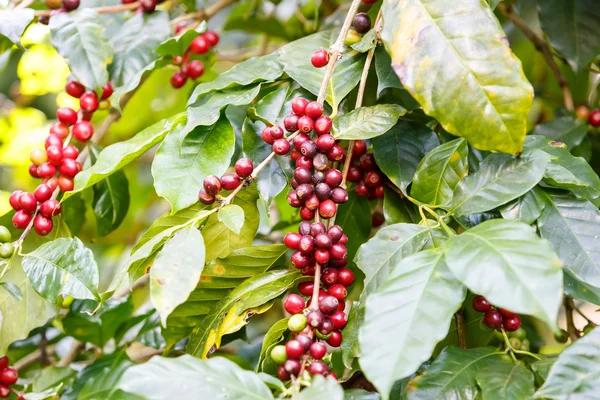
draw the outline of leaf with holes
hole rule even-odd
[[[361,140],[373,138],[385,134],[395,125],[399,118],[407,112],[403,107],[393,104],[381,104],[369,107],[360,107],[335,119],[333,123],[333,135],[336,139],[341,140],[345,139],[350,140]]]

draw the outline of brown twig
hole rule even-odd
[[[571,340],[571,341],[575,341],[580,337],[580,333],[577,329],[574,323],[573,313],[575,306],[574,308],[573,300],[568,297],[569,296],[564,296],[563,303],[565,310],[567,326],[567,331]]]
[[[564,105],[567,110],[574,110],[574,100],[569,88],[568,82],[555,61],[554,56],[550,48],[544,39],[540,37],[527,26],[527,23],[516,14],[511,6],[501,2],[497,6],[497,10],[503,14],[507,18],[532,42],[537,50],[541,52],[554,75],[562,91]]]
[[[75,339],[68,353],[63,357],[60,360],[56,365],[60,367],[64,367],[68,366],[77,359],[79,355],[85,348],[85,343]]]
[[[456,329],[457,333],[458,345],[461,349],[467,349],[466,340],[466,327],[465,322],[464,311],[461,307],[461,309],[455,313],[455,319]]]
[[[220,0],[215,3],[209,7],[192,13],[186,14],[182,16],[176,18],[171,21],[172,25],[176,25],[181,22],[192,20],[200,21],[209,19],[222,9],[236,2],[238,0]]]
[[[17,361],[13,366],[18,372],[22,371],[31,366],[36,364],[39,360],[41,364],[42,353],[42,349],[37,349]],[[56,346],[53,344],[46,347],[46,354],[48,359],[56,354]]]
[[[93,9],[99,14],[104,14],[117,13],[121,12],[134,10],[140,7],[141,2],[137,1],[132,3],[126,4],[121,4],[113,6],[99,7]],[[36,11],[34,15],[35,17],[39,17],[50,16],[53,10],[42,10],[40,11]]]

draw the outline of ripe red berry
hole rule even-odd
[[[41,149],[33,149],[30,154],[30,159],[31,161],[34,165],[38,166],[47,161],[49,160],[45,151]]]
[[[221,182],[218,177],[214,176],[215,175],[210,175],[205,178],[203,182],[203,186],[206,192],[210,195],[214,196],[218,194],[221,190],[222,186]]]
[[[55,166],[47,162],[42,164],[37,168],[37,175],[41,178],[49,178],[55,175],[56,174],[56,170]]]
[[[340,161],[344,158],[345,152],[344,154],[344,149],[340,146],[336,144],[327,154],[327,158],[332,161]]]
[[[334,216],[337,210],[337,206],[336,205],[332,200],[329,199],[324,201],[319,205],[319,213],[322,218],[328,219]]]
[[[314,251],[314,239],[309,235],[304,235],[300,240],[298,246],[298,250],[306,254],[312,254]]]
[[[319,118],[323,113],[323,106],[319,103],[317,101],[313,101],[309,103],[308,103],[305,109],[305,115],[309,117],[313,119],[313,120]]]
[[[484,316],[484,323],[489,327],[495,329],[501,329],[503,320],[502,315],[499,311],[493,310],[489,310],[491,311],[486,312]]]
[[[78,118],[76,112],[72,109],[68,107],[62,107],[57,110],[56,115],[58,120],[62,123],[68,126],[70,126],[76,123]]]
[[[295,149],[299,151],[300,151],[302,144],[306,142],[306,141],[310,141],[310,137],[304,133],[299,133],[293,140],[293,144]]]
[[[336,312],[338,307],[339,301],[336,297],[329,295],[322,297],[324,298],[320,301],[319,302],[319,309],[323,314],[327,315],[331,315],[335,313]]]
[[[315,156],[318,150],[317,146],[314,142],[310,141],[305,141],[300,147],[300,151],[302,155],[311,159]]]
[[[51,164],[55,165],[59,165],[63,159],[63,150],[61,146],[49,146],[46,151],[47,155],[47,159]]]
[[[375,197],[379,198],[383,198],[385,193],[383,185],[379,185],[381,186],[377,186],[374,191],[375,195]]]
[[[298,97],[294,99],[293,99],[291,104],[292,110],[296,116],[301,116],[305,115],[305,110],[308,103],[308,100],[302,97]]]
[[[202,188],[201,190],[200,188],[198,195],[199,201],[205,204],[209,205],[214,203],[216,199],[215,200],[215,196],[208,194],[204,188]]]
[[[290,375],[296,376],[300,373],[301,365],[299,361],[295,359],[288,359],[283,365],[284,370]]]
[[[278,155],[283,155],[287,154],[290,150],[291,146],[287,139],[277,139],[273,144],[273,151]]]
[[[346,325],[348,321],[348,318],[346,314],[342,311],[336,311],[330,318],[332,321],[334,328],[339,330],[343,329]]]
[[[210,48],[210,45],[206,38],[201,35],[201,36],[196,37],[192,42],[190,46],[190,50],[195,53],[198,54],[204,54],[208,52]]]
[[[80,0],[63,0],[62,3],[62,7],[68,11],[72,11],[78,8],[80,4]]]
[[[329,152],[333,147],[336,143],[336,141],[334,137],[330,134],[322,134],[316,141],[318,149],[322,152],[325,153]]]
[[[90,140],[94,133],[93,126],[87,121],[78,121],[73,127],[72,132],[73,130],[73,135],[78,141],[83,142]]]
[[[346,287],[350,286],[353,282],[355,277],[353,273],[350,269],[346,268],[343,268],[339,270],[338,284],[339,283]]]
[[[184,65],[183,69],[188,78],[195,79],[196,79],[200,77],[204,72],[204,64],[199,60],[194,60]]]
[[[277,370],[277,374],[279,379],[282,381],[286,381],[290,380],[290,376],[286,370],[284,365],[280,365]]]
[[[219,42],[219,36],[216,32],[209,30],[207,30],[203,35],[206,40],[209,44],[212,47],[216,46]]]
[[[287,197],[288,204],[292,207],[297,208],[301,207],[303,203],[302,200],[300,200],[295,192],[296,191],[293,191],[289,193]]]
[[[248,158],[240,158],[235,164],[235,170],[237,175],[241,178],[245,178],[251,175],[254,169],[254,166],[252,162],[253,161]]]
[[[12,219],[13,226],[18,229],[25,229],[31,221],[32,219],[32,214],[24,210],[20,210],[15,213],[15,214]]]
[[[304,353],[304,349],[303,345],[299,342],[295,340],[290,340],[285,344],[287,356],[292,359],[297,359],[301,357]]]
[[[296,167],[301,168],[305,168],[309,169],[313,167],[313,160],[301,154],[299,158],[297,159],[295,163]],[[305,151],[310,151],[310,149],[305,149]]]
[[[40,213],[45,216],[48,217],[52,217],[56,216],[61,213],[62,207],[60,203],[60,202],[54,199],[50,199],[42,203],[40,207]]]
[[[317,328],[321,326],[324,320],[324,317],[321,311],[318,310],[314,310],[308,313],[307,317],[308,325],[312,327],[313,328]]]
[[[363,34],[367,32],[371,29],[371,20],[367,13],[359,13],[357,14],[356,14],[353,20],[353,26],[358,33]]]
[[[303,133],[308,133],[312,131],[314,126],[314,124],[313,120],[309,117],[305,115],[305,116],[300,117],[297,122],[297,128]]]
[[[509,332],[513,332],[517,330],[521,325],[521,320],[519,316],[515,315],[513,316],[504,317],[503,320],[502,324],[505,330]]]
[[[74,186],[74,182],[73,179],[65,176],[60,176],[57,181],[59,188],[60,186],[61,191],[66,192],[73,190]]]
[[[314,254],[316,262],[320,264],[324,264],[328,263],[330,259],[330,255],[328,250],[322,249],[317,249]]]
[[[289,132],[296,132],[298,129],[298,121],[299,117],[295,115],[290,115],[284,118],[284,128]]]
[[[66,86],[66,92],[71,96],[76,98],[80,98],[85,92],[85,88],[83,85],[76,81],[69,81]]]
[[[21,205],[20,207],[19,199],[23,191],[19,190],[15,190],[17,191],[12,192],[9,198],[9,202],[12,208],[16,211],[21,210]]]
[[[473,298],[472,303],[472,307],[475,311],[480,312],[486,312],[491,310],[491,304],[482,296],[477,296]]]
[[[0,384],[0,398],[7,398],[10,396],[11,392],[10,388],[8,386]],[[22,399],[20,395],[18,400]]]
[[[305,221],[309,221],[313,219],[314,219],[315,211],[316,210],[311,210],[305,207],[302,207],[300,211],[300,217]]]
[[[284,137],[284,131],[280,126],[276,125],[272,126],[271,127],[271,132],[270,130],[271,135],[274,140],[283,139]]]
[[[288,313],[293,314],[301,314],[305,307],[305,303],[302,297],[296,294],[289,294],[285,299],[283,304],[284,308]]]
[[[323,49],[319,49],[314,52],[311,57],[311,61],[312,65],[316,68],[321,68],[327,65],[329,61],[329,55],[327,51]]]
[[[78,158],[79,153],[78,149],[74,146],[70,145],[63,149],[62,150],[62,157],[65,158],[74,159],[74,160]]]
[[[364,180],[366,185],[369,187],[377,187],[382,185],[383,183],[383,179],[382,174],[378,171],[373,170],[375,171],[369,171],[366,175]]]
[[[102,100],[108,99],[113,93],[114,91],[114,89],[110,81],[103,86],[103,89],[101,97]]]
[[[27,192],[23,192],[19,197],[19,201],[20,209],[30,212],[32,212],[36,210],[37,206],[37,202],[33,194]]]
[[[52,219],[40,214],[37,214],[34,220],[34,228],[36,232],[39,236],[44,236],[51,232],[51,231],[53,227],[53,223]],[[1,374],[0,376],[0,381],[1,379]]]
[[[97,95],[94,91],[86,91],[80,98],[80,105],[81,109],[85,112],[94,112],[98,109],[99,103]]]
[[[342,334],[339,330],[335,330],[331,332],[331,336],[327,341],[328,344],[333,347],[338,347],[341,345],[342,341]]]
[[[79,169],[76,161],[72,159],[64,158],[66,159],[63,159],[60,165],[59,170],[60,174],[71,178],[76,176],[79,171]]]
[[[327,374],[329,370],[328,366],[324,363],[320,361],[314,361],[308,366],[307,371],[312,375],[325,375]]]
[[[224,174],[221,178],[221,183],[223,187],[223,189],[228,190],[233,190],[239,186],[240,184],[240,177],[233,173],[226,173],[228,174]]]
[[[51,198],[53,191],[48,185],[44,184],[40,184],[35,190],[34,192],[34,196],[37,202],[42,203]]]
[[[366,142],[362,140],[355,140],[353,144],[353,149],[352,154],[353,158],[359,158],[363,155],[366,154],[367,148]]]
[[[360,157],[359,161],[361,168],[365,171],[370,171],[375,169],[376,167],[376,163],[373,154],[369,153]]]
[[[8,356],[4,356],[0,358],[0,370],[3,370],[8,367],[9,363],[9,359]]]
[[[176,71],[171,77],[170,81],[171,85],[175,88],[180,88],[184,86],[187,80],[187,78],[186,74],[182,71]]]
[[[327,348],[326,347],[322,342],[315,342],[310,345],[309,353],[310,351],[311,358],[312,356],[315,360],[319,360],[321,359],[325,356]]]
[[[600,109],[595,109],[590,112],[588,119],[589,124],[593,126],[594,127],[600,127]]]
[[[175,65],[181,65],[182,61],[182,56],[174,56],[172,60],[172,63]],[[175,29],[175,33],[177,34],[178,32],[178,28],[180,24],[178,24]],[[184,27],[188,25],[186,24],[184,24]]]
[[[340,301],[343,301],[347,295],[347,292],[346,287],[338,283],[333,285],[328,288],[327,293],[332,296],[336,298]]]
[[[39,178],[39,175],[37,173],[37,168],[38,168],[35,164],[31,163],[29,167],[29,172],[31,176],[35,178]]]
[[[271,128],[272,127],[268,126],[264,128],[261,134],[261,136],[264,142],[271,145],[274,143],[274,139],[271,133]]]
[[[299,234],[294,232],[290,232],[285,235],[283,241],[286,246],[291,249],[297,250],[301,239],[302,239],[302,235]]]
[[[155,11],[157,4],[157,0],[140,0],[141,7],[143,12],[146,13],[151,13]]]
[[[51,125],[51,126],[49,130],[50,134],[53,134],[57,136],[62,139],[63,138],[67,137],[69,133],[69,128],[64,124],[60,122],[56,122]]]
[[[313,294],[314,284],[313,282],[303,282],[298,285],[298,289],[301,294],[305,296],[310,296]]]
[[[503,316],[504,317],[508,317],[517,316],[517,313],[512,312],[508,310],[501,308],[498,309]]]
[[[315,243],[316,247],[323,249],[327,249],[331,248],[333,242],[330,236],[323,232],[322,233],[318,233],[315,237]]]
[[[327,116],[320,116],[315,120],[314,125],[314,130],[318,135],[322,135],[330,132],[330,131],[332,127],[332,120]]]
[[[61,147],[62,149],[63,142],[61,136],[60,136],[56,134],[50,134],[46,139],[45,144],[45,148],[47,149],[52,146]]]

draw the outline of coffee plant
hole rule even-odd
[[[0,398],[21,399],[431,399],[597,399],[600,386],[600,328],[596,328],[600,298],[600,111],[600,9],[594,0],[307,0],[302,2],[237,0],[0,0],[0,345]]]

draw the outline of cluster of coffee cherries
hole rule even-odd
[[[43,16],[38,18],[38,22],[47,25],[51,17],[61,13],[73,11],[77,9],[80,5],[80,0],[45,0],[44,3],[51,11],[49,16]]]
[[[516,331],[521,325],[521,318],[515,313],[502,308],[493,307],[483,296],[477,296],[473,298],[472,305],[473,309],[478,312],[485,313],[483,321],[490,328],[498,330],[504,329],[505,331],[512,332]]]
[[[6,355],[0,358],[0,398],[7,398],[10,396],[11,392],[10,386],[16,383],[18,379],[18,372],[13,368],[9,366],[9,359]],[[18,398],[19,400],[24,399],[23,397],[19,396]]]
[[[0,225],[0,259],[9,259],[13,255],[15,248],[11,242],[12,240],[10,231],[4,226]]]
[[[152,13],[156,10],[157,5],[163,3],[165,0],[121,0],[122,4],[129,4],[134,3],[137,1],[139,1],[140,5],[137,9],[136,12]]]
[[[205,67],[202,61],[198,59],[191,59],[194,57],[203,55],[209,52],[212,48],[218,44],[220,38],[216,32],[208,30],[195,38],[182,56],[175,56],[172,61],[173,65],[178,66],[180,69],[171,76],[171,85],[175,88],[180,88],[184,86],[188,78],[194,80],[201,77],[204,73]],[[176,28],[176,33],[180,32],[185,28],[185,24]]]
[[[206,177],[203,182],[203,188],[200,189],[198,196],[201,202],[209,205],[214,203],[217,199],[219,193],[222,189],[227,190],[234,190],[241,184],[242,180],[249,180],[254,169],[253,161],[248,158],[240,158],[235,165],[235,173],[226,173],[220,178],[213,175]]]
[[[359,42],[363,37],[360,35],[367,33],[371,28],[371,20],[368,14],[364,13],[357,13],[354,18],[352,25],[354,29],[350,29],[347,34],[344,43],[348,46],[352,45]]]
[[[363,196],[367,196],[370,201],[376,198],[383,198],[384,194],[384,176],[377,166],[373,153],[367,153],[367,146],[365,142],[361,140],[356,140],[353,145],[352,162],[348,170],[347,181],[356,183],[355,191],[357,195]]]

